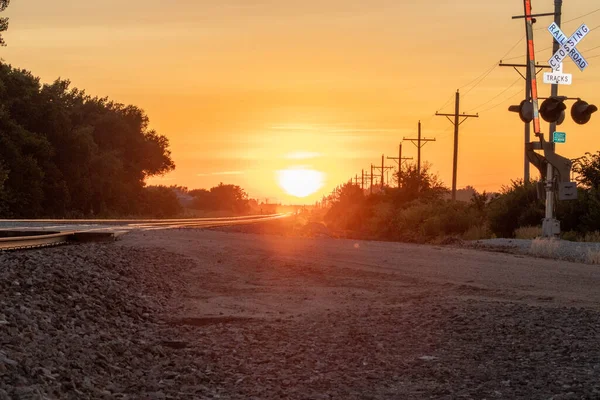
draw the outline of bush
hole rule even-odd
[[[394,216],[391,220],[394,224],[393,229],[394,235],[386,238],[403,240],[413,242],[429,242],[439,237],[448,236],[462,236],[473,227],[481,225],[482,218],[482,214],[474,208],[465,203],[440,200],[425,202],[418,201],[403,209],[397,209]]]
[[[562,233],[561,237],[563,239],[562,240],[575,242],[579,241],[579,236],[577,232],[573,231],[569,231]]]
[[[518,239],[534,239],[542,236],[542,230],[540,226],[524,226],[526,227],[521,227],[516,229],[515,232],[515,237]]]
[[[525,183],[522,181],[513,181],[512,186],[503,188],[502,193],[491,201],[488,207],[488,213],[490,228],[494,234],[500,237],[513,238],[516,230],[520,227],[538,225],[544,219],[544,205],[542,201],[537,198],[537,193],[535,183]]]

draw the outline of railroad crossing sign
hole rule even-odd
[[[543,75],[543,82],[547,84],[572,85],[572,74],[563,73],[563,63],[561,62],[558,68],[552,72],[545,72]]]
[[[582,24],[568,40],[566,36],[561,30],[556,23],[552,23],[548,29],[549,31],[561,46],[557,52],[553,55],[549,61],[549,65],[556,71],[559,67],[560,63],[568,56],[571,58],[581,71],[583,71],[587,68],[588,64],[581,54],[577,50],[575,46],[591,31],[586,24]]]

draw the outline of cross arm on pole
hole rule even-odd
[[[530,66],[526,64],[502,63],[502,60],[499,64],[500,67],[521,67],[525,68]],[[551,69],[553,68],[549,65],[541,65],[538,63],[536,63],[536,67],[541,68],[547,69]]]
[[[417,147],[422,147],[428,142],[434,142],[436,141],[435,137],[434,139],[422,138],[421,139],[415,138],[403,138],[404,141],[411,141],[413,145],[414,145]],[[416,144],[420,141],[420,142],[424,142],[422,145]]]
[[[518,16],[512,16],[512,19],[522,19],[532,17],[539,17],[550,16],[554,16],[557,14],[555,13],[542,13],[538,14],[534,14]]]

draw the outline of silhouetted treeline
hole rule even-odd
[[[514,237],[520,228],[541,226],[545,211],[544,200],[539,196],[536,182],[528,183],[517,181],[495,194],[479,193],[470,188],[473,193],[468,202],[448,200],[448,190],[441,185],[436,176],[431,174],[428,165],[423,169],[420,178],[414,165],[410,165],[399,177],[401,188],[386,188],[372,195],[352,184],[346,184],[335,198],[329,198],[332,204],[324,218],[328,226],[349,236],[366,238],[415,242],[434,242],[453,237],[471,240],[493,237]],[[587,154],[575,163],[574,170],[579,177],[578,200],[558,201],[556,210],[564,239],[580,239],[600,230],[600,151],[595,154]]]
[[[198,210],[221,211],[228,211],[235,214],[243,214],[248,212],[251,207],[251,203],[257,203],[248,199],[248,195],[240,186],[220,183],[218,186],[213,187],[209,190],[203,189],[197,189],[189,191],[189,195],[193,198],[189,207]]]
[[[174,170],[167,138],[148,128],[148,118],[141,109],[113,102],[108,99],[88,96],[84,91],[70,88],[69,80],[58,80],[50,85],[44,85],[29,72],[0,63],[0,217],[72,217],[137,215],[152,207],[153,196],[165,196],[164,189],[144,189],[145,178]]]

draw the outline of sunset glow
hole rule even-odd
[[[264,1],[230,0],[224,2],[184,1],[172,6],[153,0],[86,2],[30,0],[13,2],[4,14],[12,19],[1,57],[13,66],[30,70],[46,84],[62,76],[87,94],[141,107],[150,119],[150,128],[167,137],[176,169],[164,176],[151,177],[147,184],[180,185],[190,188],[209,188],[222,182],[243,186],[251,197],[285,202],[298,200],[282,192],[302,194],[307,204],[319,200],[344,182],[379,164],[384,153],[387,167],[396,165],[386,157],[398,157],[398,148],[404,137],[416,137],[418,120],[422,122],[423,136],[437,139],[422,149],[422,158],[448,187],[452,181],[454,136],[452,124],[434,114],[454,112],[454,94],[461,89],[460,111],[480,115],[460,125],[457,187],[473,186],[479,190],[495,191],[523,176],[524,130],[522,121],[507,109],[524,98],[524,81],[512,68],[500,68],[497,62],[520,63],[527,61],[522,21],[510,18],[523,12],[522,1],[411,2],[380,0]],[[564,72],[573,74],[573,85],[560,87],[560,94],[598,104],[600,88],[600,29],[592,30],[578,48],[590,63],[584,73],[570,60],[564,60]],[[570,138],[560,146],[560,154],[573,159],[600,147],[598,115],[583,127],[568,118],[560,128]],[[592,29],[600,26],[597,0],[580,0],[563,7],[563,30],[568,36],[584,22]],[[535,29],[536,60],[545,65],[552,55],[552,36],[547,30],[551,17],[540,18]],[[288,172],[283,175],[304,175],[300,183],[274,178],[295,164],[309,164],[313,172]],[[405,141],[402,156],[417,159],[417,147]],[[544,12],[553,7],[552,0],[538,0],[535,11]],[[539,82],[540,96],[549,96],[551,86]],[[316,170],[326,174],[327,182],[318,179]]]
[[[300,198],[304,198],[316,192],[324,186],[324,173],[315,170],[298,168],[285,169],[287,170],[278,171],[278,182],[282,189],[284,189],[287,194]]]

